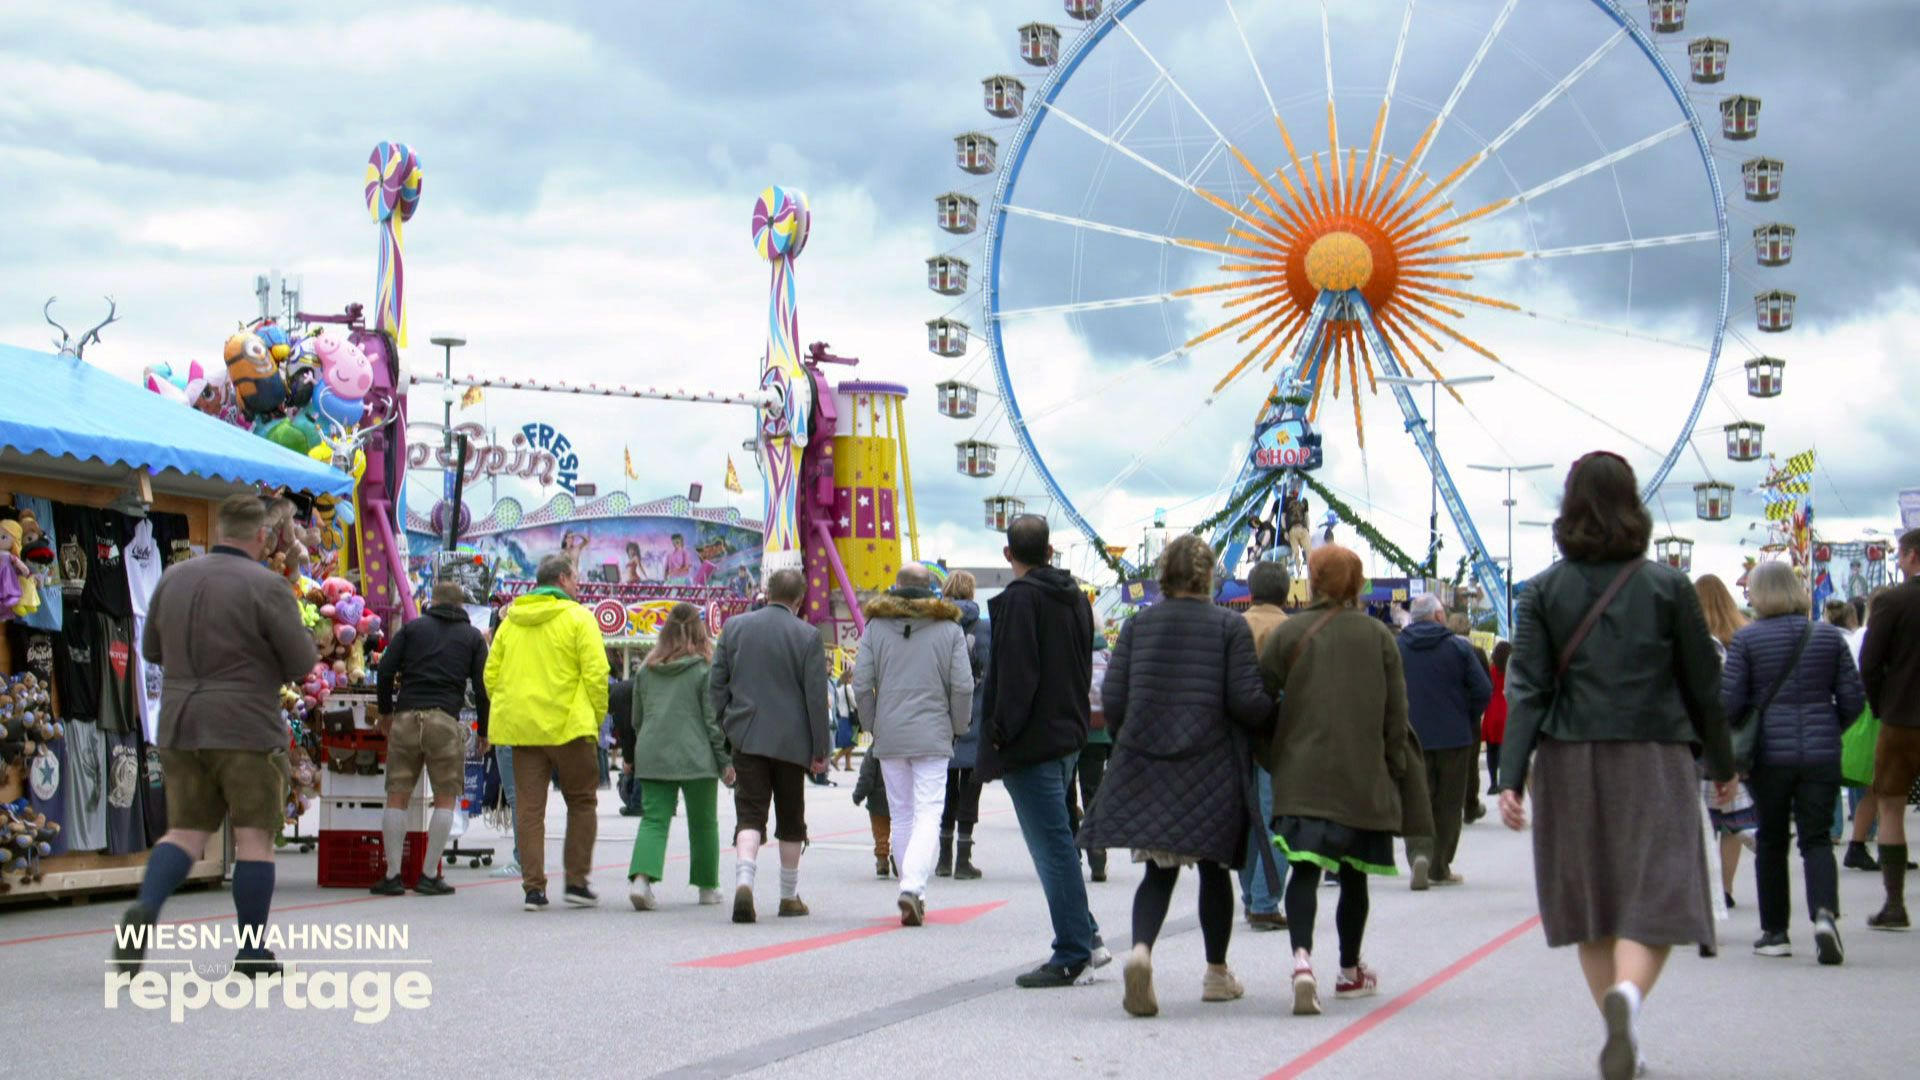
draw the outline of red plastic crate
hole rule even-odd
[[[387,747],[387,738],[378,729],[325,730],[320,738],[324,748],[353,752],[373,751],[381,762],[385,762]]]
[[[372,886],[382,879],[385,861],[381,833],[377,830],[322,830],[318,835],[318,886],[330,888],[363,888]],[[417,883],[422,873],[427,834],[423,832],[408,832],[405,836],[401,874],[406,886],[411,887]],[[436,864],[435,874],[441,873],[441,864]]]

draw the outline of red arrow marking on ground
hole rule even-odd
[[[895,919],[871,926],[684,962],[676,965],[680,967],[729,969],[747,966],[889,933],[905,929]],[[1007,902],[1003,900],[978,905],[928,912],[926,922],[932,925],[957,925],[971,921],[1003,906]]]

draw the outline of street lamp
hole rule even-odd
[[[456,490],[454,479],[456,471],[464,468],[464,462],[456,462],[453,457],[454,435],[451,420],[451,412],[458,395],[451,378],[451,354],[454,348],[466,345],[466,339],[458,336],[444,335],[430,338],[432,344],[443,348],[445,357],[442,390],[444,407],[443,420],[443,459],[450,464],[443,472],[443,500],[447,503],[446,550],[453,550],[458,527],[459,506],[454,503]]]
[[[1550,551],[1549,556],[1549,564],[1556,560],[1558,551],[1552,532],[1554,521],[1528,520],[1523,519],[1516,523],[1522,526],[1531,527],[1540,527],[1548,530]]]
[[[1507,571],[1505,577],[1507,624],[1510,628],[1513,624],[1513,538],[1513,509],[1516,503],[1512,496],[1513,475],[1517,472],[1531,472],[1550,468],[1551,464],[1517,465],[1510,466],[1470,464],[1469,468],[1486,472],[1505,473],[1507,484],[1506,497],[1503,502],[1507,517]]]
[[[1437,434],[1437,392],[1442,385],[1450,389],[1460,386],[1493,381],[1494,375],[1476,375],[1451,378],[1432,378],[1388,375],[1379,377],[1377,381],[1393,385],[1412,388],[1422,386],[1429,386],[1431,398],[1428,426],[1430,440],[1436,461],[1439,457]],[[1438,478],[1437,470],[1431,469],[1432,477],[1430,515],[1430,541],[1428,560],[1435,577],[1438,576],[1437,553],[1439,544],[1437,510]]]

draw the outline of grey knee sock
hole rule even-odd
[[[406,813],[404,809],[386,808],[382,820],[382,830],[386,870],[385,877],[397,877],[402,875],[403,860],[403,848],[405,837]]]
[[[453,810],[436,808],[431,815],[427,838],[427,844],[423,866],[423,876],[436,876],[436,868],[449,836],[454,818]]]

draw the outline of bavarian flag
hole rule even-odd
[[[733,462],[728,454],[724,484],[725,489],[734,494],[743,494],[744,490]]]
[[[1782,478],[1797,478],[1811,475],[1815,466],[1816,456],[1815,450],[1811,449],[1790,458],[1780,472]]]
[[[1796,497],[1768,504],[1765,513],[1766,521],[1783,521],[1791,519],[1799,505],[1799,501]]]

